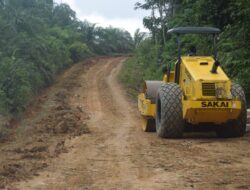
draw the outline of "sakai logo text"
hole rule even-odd
[[[203,108],[228,108],[229,107],[229,103],[227,102],[203,102],[201,103]]]

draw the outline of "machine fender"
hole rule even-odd
[[[164,82],[162,81],[145,81],[144,83],[143,92],[145,95],[146,99],[150,99],[152,103],[155,103],[156,101],[157,94],[158,90]]]

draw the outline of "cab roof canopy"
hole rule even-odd
[[[167,33],[184,34],[216,34],[220,33],[220,29],[212,27],[176,27],[178,28],[173,28],[169,30],[168,31]]]

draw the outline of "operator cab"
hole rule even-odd
[[[178,84],[179,84],[180,80],[180,65],[182,61],[181,58],[182,60],[181,53],[182,55],[181,49],[182,41],[181,43],[180,36],[182,34],[209,34],[213,35],[213,50],[214,63],[212,68],[210,72],[214,74],[217,73],[217,68],[219,67],[219,63],[217,59],[217,52],[216,41],[218,33],[220,33],[220,29],[212,27],[178,27],[176,28],[171,29],[166,33],[172,34],[172,33],[177,35],[178,53],[178,60],[175,66],[175,78],[174,82]],[[190,48],[188,55],[191,56],[197,56],[197,51],[196,47],[192,45]],[[168,78],[170,78],[171,71],[169,69],[167,73]],[[169,63],[168,68],[171,68],[171,63]],[[167,79],[168,81],[170,80],[168,79]]]

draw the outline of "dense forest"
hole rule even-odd
[[[146,16],[143,20],[144,26],[150,30],[151,36],[146,38],[146,34],[138,31],[135,34],[135,40],[136,44],[135,57],[129,60],[124,69],[124,72],[121,77],[122,81],[126,83],[130,90],[130,94],[135,95],[140,88],[143,80],[148,79],[161,79],[161,65],[176,61],[177,50],[176,41],[174,37],[167,35],[167,30],[174,27],[185,26],[213,26],[221,29],[218,47],[219,51],[218,58],[226,72],[234,81],[241,84],[244,88],[249,101],[250,93],[250,24],[250,1],[246,0],[158,0],[145,0],[135,4],[135,9],[145,9],[150,11],[152,15]],[[182,39],[185,50],[185,44],[194,43],[200,52],[207,51],[210,42],[206,37],[204,39],[199,36],[184,36]]]
[[[51,84],[56,74],[70,65],[90,56],[97,55],[104,55],[130,52],[133,47],[133,43],[132,38],[128,32],[112,27],[106,28],[98,27],[94,24],[84,21],[77,20],[76,13],[66,4],[56,4],[51,0],[0,0],[0,114],[17,114],[24,110],[28,104],[31,97],[38,93],[43,88]]]

